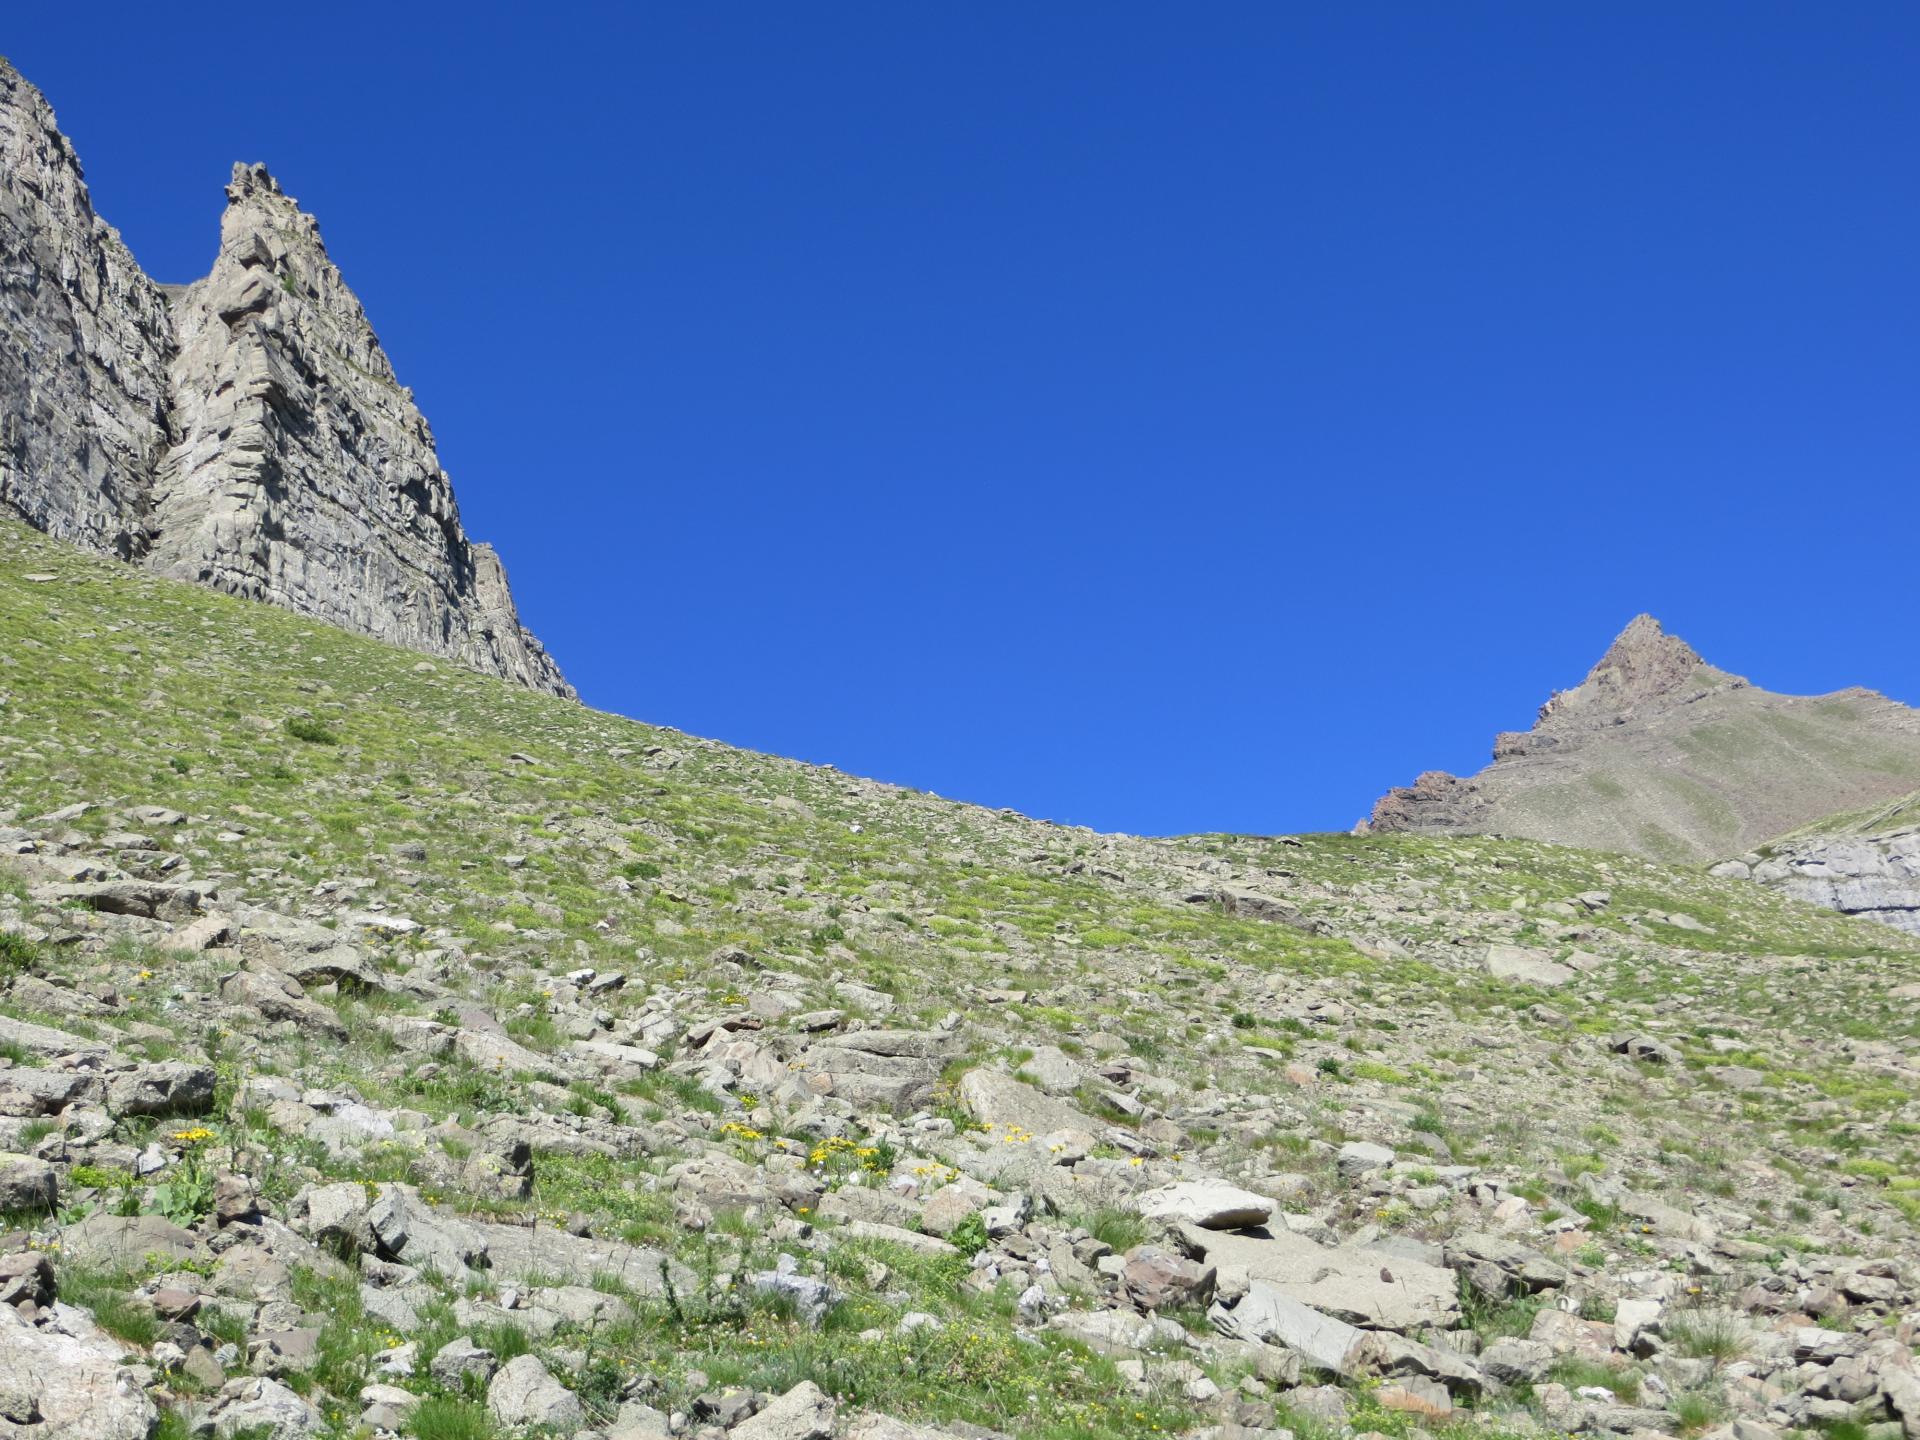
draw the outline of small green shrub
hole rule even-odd
[[[283,728],[292,738],[306,743],[322,745],[336,745],[340,743],[340,737],[319,720],[311,717],[288,717],[283,723]]]
[[[0,975],[12,975],[29,970],[41,960],[38,946],[24,936],[11,931],[0,931]]]

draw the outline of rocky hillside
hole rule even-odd
[[[1868,809],[1827,817],[1745,855],[1714,866],[1715,875],[1753,879],[1777,887],[1797,899],[1920,934],[1920,791]]]
[[[1501,834],[1682,862],[1718,861],[1838,811],[1883,804],[1920,785],[1920,713],[1865,688],[1808,698],[1770,693],[1711,665],[1645,614],[1629,624],[1581,684],[1548,700],[1530,730],[1498,735],[1491,766],[1468,778],[1433,770],[1380,798],[1362,829],[1380,833]]]
[[[1672,1435],[1920,1435],[1913,1310],[1920,1301],[1920,941],[1735,880],[1520,840],[1403,834],[1155,841],[1054,826],[642,726],[89,554],[0,521],[0,1242],[0,1433],[43,1440],[398,1435],[444,1440],[559,1433],[742,1440],[1125,1437]]]
[[[116,232],[94,212],[78,159],[41,94],[0,58],[0,508],[62,539],[557,694],[572,694],[551,658],[519,622],[498,556],[467,538],[428,428],[322,243],[317,226],[260,166],[235,166],[212,273],[189,287],[160,287],[143,274]]]

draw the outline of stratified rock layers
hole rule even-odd
[[[0,61],[0,505],[59,538],[302,614],[557,695],[574,693],[540,643],[520,624],[498,556],[468,539],[430,431],[324,246],[317,226],[258,164],[235,166],[214,269],[194,285],[167,291],[143,275],[117,234],[94,214],[77,158],[39,93]]]
[[[135,558],[145,550],[145,515],[152,472],[168,441],[169,363],[173,347],[171,324],[163,294],[141,271],[116,232],[94,214],[77,158],[41,95],[5,62],[0,60],[0,502],[49,534],[122,558]]]

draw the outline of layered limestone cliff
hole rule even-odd
[[[130,560],[144,553],[150,478],[169,440],[169,366],[174,343],[167,305],[159,288],[142,273],[116,231],[95,215],[77,158],[41,95],[4,61],[0,59],[0,503],[51,535]]]
[[[1377,800],[1362,830],[1502,834],[1679,861],[1705,861],[1739,852],[1828,814],[1886,800],[1920,784],[1920,712],[1860,688],[1812,698],[1773,694],[1705,662],[1691,647],[1644,614],[1630,622],[1578,687],[1555,694],[1540,710],[1532,729],[1498,735],[1491,765],[1470,778],[1432,770]]]
[[[468,539],[428,427],[322,242],[317,225],[260,165],[235,165],[213,270],[198,283],[165,291],[142,274],[116,233],[94,215],[77,159],[40,94],[0,60],[0,339],[0,502],[46,532],[108,553],[559,695],[573,693],[539,642],[520,624],[498,555]]]

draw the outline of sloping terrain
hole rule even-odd
[[[14,1227],[0,1253],[0,1433],[46,1440],[217,1429],[282,1437],[400,1432],[431,1440],[589,1426],[608,1436],[818,1437],[1458,1434],[1775,1432],[1920,1424],[1912,1351],[1920,1187],[1920,941],[1735,881],[1522,840],[1414,835],[1134,839],[1045,824],[648,727],[86,554],[0,521],[0,1187]]]
[[[1870,690],[1852,689],[1814,698],[1773,694],[1712,666],[1647,615],[1633,620],[1578,688],[1556,694],[1542,709],[1532,730],[1499,735],[1492,764],[1468,779],[1433,771],[1381,798],[1363,827],[1372,831],[1502,834],[1677,862],[1722,860],[1833,812],[1884,803],[1920,785],[1920,713]]]

